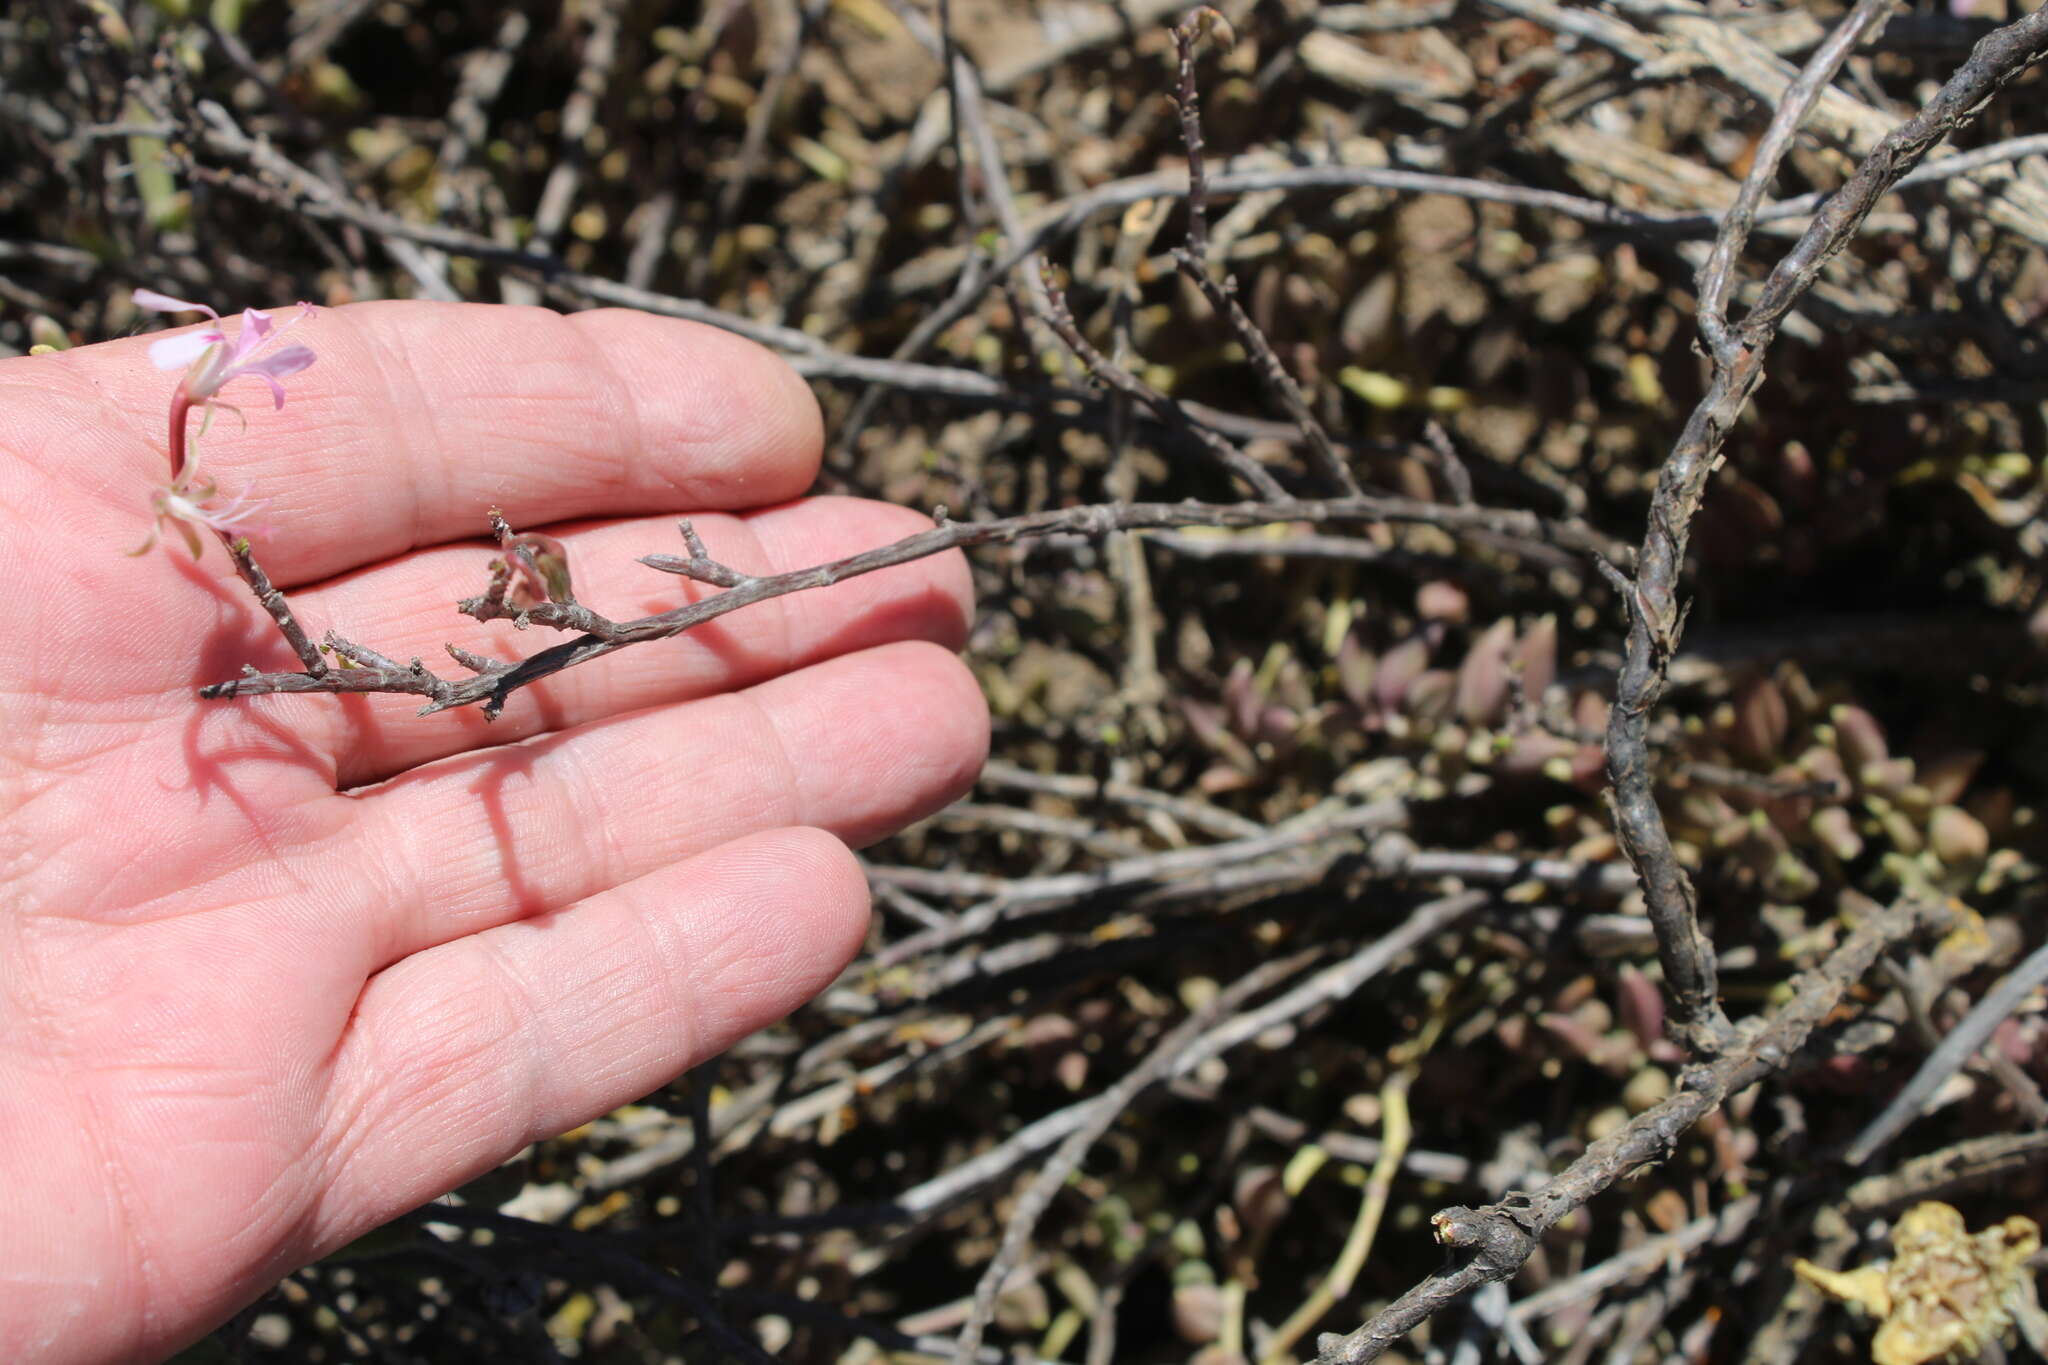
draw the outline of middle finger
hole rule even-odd
[[[450,758],[353,797],[362,812],[339,844],[309,851],[321,866],[347,866],[362,899],[371,971],[431,946],[580,900],[726,842],[769,829],[812,825],[857,846],[942,808],[970,786],[986,754],[989,722],[977,683],[956,656],[927,644],[903,642],[828,661],[736,693],[632,712],[512,748]]]

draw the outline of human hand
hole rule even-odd
[[[177,546],[125,559],[148,525],[147,490],[166,479],[163,414],[171,386],[135,339],[0,363],[0,568],[10,587],[0,653],[0,1123],[0,1360],[153,1359],[195,1338],[289,1271],[548,1137],[646,1093],[822,989],[855,951],[868,921],[865,882],[849,851],[947,803],[973,779],[988,742],[982,698],[955,656],[970,608],[965,564],[954,553],[764,603],[523,688],[493,724],[472,709],[418,718],[416,698],[317,695],[201,702],[194,689],[242,669],[300,666],[214,544],[196,564]],[[294,336],[319,354],[283,409],[214,420],[206,465],[228,493],[248,483],[269,500],[254,551],[315,639],[330,628],[398,658],[441,658],[445,640],[509,659],[557,638],[457,617],[452,600],[481,589],[492,550],[475,543],[494,504],[521,530],[549,526],[569,547],[579,599],[630,616],[716,590],[651,573],[633,558],[673,546],[676,513],[689,513],[713,553],[745,572],[797,569],[892,540],[930,522],[907,510],[843,498],[800,501],[820,457],[818,410],[802,382],[769,353],[723,332],[638,314],[385,302],[322,311]]]

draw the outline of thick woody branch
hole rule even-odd
[[[1696,1050],[1719,1055],[1686,1071],[1680,1092],[1601,1141],[1533,1196],[1517,1196],[1483,1209],[1447,1208],[1434,1218],[1439,1242],[1471,1257],[1456,1269],[1429,1276],[1352,1334],[1321,1341],[1316,1365],[1365,1365],[1443,1308],[1482,1284],[1506,1280],[1525,1263],[1549,1228],[1618,1180],[1669,1155],[1679,1137],[1733,1094],[1783,1067],[1888,945],[1939,926],[1946,914],[1939,906],[1908,904],[1874,914],[1861,923],[1817,971],[1795,981],[1792,999],[1740,1041],[1713,996],[1712,960],[1697,927],[1691,886],[1678,865],[1652,793],[1647,727],[1683,626],[1675,589],[1690,523],[1727,435],[1762,376],[1761,357],[1782,320],[1884,195],[1944,136],[1973,118],[1987,98],[2048,50],[2048,10],[2041,10],[1988,36],[1923,111],[1882,140],[1775,270],[1725,358],[1718,354],[1710,384],[1662,469],[1634,581],[1607,569],[1630,612],[1629,641],[1607,737],[1620,838],[1642,881],[1680,1028]]]
[[[1365,1365],[1442,1308],[1480,1285],[1509,1278],[1527,1261],[1546,1232],[1573,1211],[1626,1176],[1671,1156],[1680,1137],[1730,1096],[1787,1065],[1886,947],[1942,925],[1949,912],[1933,903],[1908,903],[1881,910],[1860,923],[1819,969],[1795,981],[1794,997],[1744,1042],[1709,1065],[1694,1066],[1683,1073],[1679,1092],[1591,1146],[1575,1162],[1533,1195],[1515,1195],[1480,1210],[1453,1206],[1432,1219],[1440,1244],[1472,1257],[1455,1269],[1428,1277],[1350,1335],[1323,1337],[1315,1365]]]
[[[1773,271],[1756,306],[1735,333],[1739,343],[1718,349],[1710,383],[1661,470],[1633,582],[1610,570],[1630,617],[1627,650],[1609,723],[1607,746],[1620,841],[1641,878],[1680,1035],[1696,1050],[1711,1053],[1731,1038],[1731,1027],[1717,1000],[1712,955],[1698,927],[1695,893],[1676,857],[1656,802],[1647,740],[1650,716],[1661,696],[1668,666],[1680,643],[1684,613],[1677,590],[1691,524],[1728,434],[1762,378],[1762,356],[1786,315],[1877,203],[1941,138],[1969,121],[1989,96],[2048,49],[2048,12],[2038,12],[1988,37],[1922,112],[1884,138],[1841,191],[1825,203],[1804,236]],[[1803,81],[1790,93],[1811,103],[1823,86]],[[1815,63],[1842,55],[1831,43],[1815,57]]]

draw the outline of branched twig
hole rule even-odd
[[[1829,36],[1787,91],[1757,147],[1734,204],[1727,210],[1707,261],[1699,275],[1698,326],[1717,365],[1734,363],[1736,342],[1728,333],[1726,309],[1734,268],[1781,161],[1811,109],[1830,84],[1848,55],[1896,8],[1899,0],[1860,0],[1855,9]]]
[[[1482,1283],[1508,1279],[1533,1254],[1542,1236],[1561,1219],[1633,1171],[1669,1158],[1681,1136],[1731,1095],[1785,1066],[1886,947],[1939,924],[1949,913],[1937,904],[1909,903],[1876,912],[1859,925],[1819,969],[1796,981],[1794,996],[1748,1038],[1710,1064],[1691,1066],[1682,1077],[1680,1092],[1590,1146],[1580,1158],[1533,1195],[1517,1195],[1482,1209],[1455,1207],[1440,1211],[1433,1220],[1439,1242],[1455,1250],[1472,1252],[1471,1258],[1456,1269],[1429,1276],[1350,1335],[1322,1339],[1316,1365],[1360,1365],[1376,1359],[1417,1325]]]
[[[815,380],[865,386],[853,414],[826,392],[848,454],[885,391],[902,390],[933,412],[931,427],[892,432],[857,460],[830,461],[855,492],[908,489],[919,449],[988,449],[963,461],[960,498],[976,518],[793,573],[741,572],[685,523],[674,553],[650,565],[702,585],[655,593],[676,609],[611,620],[597,608],[658,610],[595,590],[591,575],[579,600],[567,576],[568,550],[495,518],[464,611],[479,622],[511,620],[522,633],[477,649],[448,644],[450,678],[301,622],[240,540],[230,557],[296,657],[205,694],[392,692],[428,709],[477,703],[492,715],[535,680],[634,643],[672,637],[730,611],[932,554],[1039,538],[986,557],[1017,594],[976,630],[974,663],[996,685],[997,740],[1025,764],[991,767],[983,789],[1009,788],[1015,805],[952,806],[868,867],[878,901],[896,912],[796,1025],[734,1045],[718,1095],[701,1071],[683,1108],[677,1096],[622,1111],[574,1142],[616,1145],[582,1162],[562,1189],[588,1201],[574,1225],[626,1202],[609,1191],[689,1187],[636,1228],[614,1219],[603,1241],[647,1271],[687,1276],[686,1285],[624,1269],[575,1236],[504,1225],[485,1206],[463,1220],[500,1234],[496,1256],[469,1258],[489,1275],[601,1280],[658,1333],[700,1315],[711,1323],[713,1352],[761,1358],[745,1321],[773,1313],[826,1340],[791,1340],[798,1354],[858,1332],[886,1349],[950,1353],[997,1365],[1005,1353],[980,1343],[997,1289],[1014,1266],[1055,1268],[1063,1303],[1040,1353],[1070,1360],[1076,1330],[1091,1330],[1090,1365],[1107,1365],[1118,1345],[1118,1301],[1140,1267],[1154,1261],[1170,1233],[1134,1224],[1069,1257],[1048,1240],[1048,1203],[1105,1124],[1134,1125],[1147,1092],[1207,1111],[1171,1112],[1205,1162],[1171,1216],[1206,1226],[1253,1133],[1293,1149],[1307,1142],[1376,1166],[1374,1201],[1396,1171],[1462,1184],[1440,1200],[1503,1201],[1491,1208],[1446,1210],[1437,1221],[1445,1242],[1470,1244],[1478,1261],[1453,1273],[1450,1266],[1360,1336],[1331,1349],[1341,1359],[1368,1357],[1457,1293],[1457,1274],[1484,1292],[1457,1334],[1436,1326],[1451,1365],[1472,1365],[1498,1336],[1502,1358],[1541,1359],[1509,1330],[1687,1253],[1764,1209],[1846,1216],[2040,1161],[2040,1134],[1961,1143],[1845,1193],[1841,1164],[1814,1164],[1827,1114],[1807,1129],[1795,1090],[1781,1081],[1776,1125],[1759,1126],[1729,1095],[1786,1060],[1823,1009],[1841,1017],[1872,944],[1932,918],[1933,909],[1843,926],[1850,943],[1793,985],[1788,1007],[1731,1025],[1714,1000],[1713,952],[1656,813],[1650,759],[1668,811],[1675,781],[1693,790],[1686,823],[1737,833],[1736,812],[1761,836],[1739,850],[1746,873],[1804,860],[1818,832],[1797,828],[1811,803],[1843,795],[1795,773],[1833,766],[1783,760],[1836,748],[1813,702],[1838,695],[1835,679],[1909,646],[1918,662],[1982,663],[1985,645],[1951,620],[1873,649],[1806,621],[1776,622],[1717,649],[1714,627],[1688,629],[1679,596],[1690,521],[1761,373],[1761,354],[1790,323],[1841,331],[1857,346],[1922,348],[1864,372],[1851,394],[1918,402],[2025,399],[2038,356],[2023,329],[2039,308],[2032,248],[2048,240],[2038,164],[1984,175],[1983,168],[2048,150],[2048,135],[2012,139],[1896,173],[1925,150],[1908,139],[1879,151],[1892,160],[1839,192],[1765,201],[1794,163],[1789,147],[1818,143],[1797,165],[1803,185],[1835,183],[1898,122],[1886,100],[1909,87],[1911,62],[1833,77],[1851,50],[1866,53],[1896,0],[1860,0],[1829,37],[1817,20],[1792,12],[1727,24],[1704,0],[1616,0],[1593,8],[1553,0],[1489,0],[1478,10],[1434,0],[1267,8],[1242,3],[1241,80],[1195,85],[1203,10],[1174,30],[1179,79],[1154,63],[1167,35],[1142,32],[1194,0],[1128,0],[1078,21],[1068,36],[1019,22],[983,68],[953,45],[946,0],[936,30],[919,0],[886,1],[942,69],[952,99],[952,168],[933,165],[944,101],[882,98],[861,47],[907,51],[874,5],[774,0],[800,19],[790,44],[742,27],[719,37],[745,0],[724,0],[687,36],[625,21],[617,0],[593,0],[524,47],[529,21],[518,14],[427,35],[421,51],[466,70],[443,122],[432,121],[440,100],[410,102],[429,117],[389,119],[345,163],[321,144],[340,124],[307,117],[297,84],[319,74],[253,58],[225,28],[207,33],[207,67],[150,63],[147,40],[125,57],[91,34],[89,22],[54,25],[47,57],[81,59],[64,95],[0,90],[0,136],[33,150],[18,184],[0,185],[0,211],[46,199],[56,213],[20,229],[52,243],[0,244],[40,292],[0,278],[0,297],[48,318],[0,319],[0,351],[44,338],[54,322],[75,340],[126,322],[119,304],[94,308],[95,288],[119,275],[246,294],[370,297],[454,290],[542,299],[565,310],[614,303],[692,319],[754,338]],[[1426,1040],[1451,1016],[1428,1010],[1344,1010],[1398,963],[1485,957],[1480,975],[1423,971],[1388,990],[1436,996],[1439,982],[1485,996],[1457,1025],[1460,1040],[1498,1038],[1517,1052],[1547,957],[1666,958],[1677,1036],[1697,1050],[1676,1096],[1552,1179],[1551,1149],[1481,1125],[1469,1152],[1403,1152],[1249,1105],[1266,1065],[1291,1055],[1282,1039],[1367,1024],[1368,1073],[1406,1076],[1369,1045],[1402,1020],[1423,1017]],[[1619,570],[1610,576],[1628,610],[1628,657],[1614,734],[1647,727],[1642,755],[1613,748],[1627,860],[1590,824],[1575,794],[1520,771],[1491,742],[1538,725],[1584,748],[1604,744],[1619,632],[1568,621],[1562,679],[1539,720],[1510,662],[1510,735],[1466,713],[1461,647],[1475,676],[1492,661],[1488,627],[1543,593],[1571,598],[1603,555]],[[963,1066],[1075,1087],[1092,1020],[1152,1016],[1165,984],[1194,971],[1230,979],[1270,954],[1316,945],[1321,957],[1238,1018],[1189,1019],[1137,1071],[1039,1106],[977,1143],[951,1144],[944,1128],[974,1118],[958,1097]],[[1687,1226],[1606,1259],[1572,1253],[1569,1277],[1511,1307],[1504,1280],[1532,1246],[1593,1248],[1579,1236],[1589,1215],[1618,1208],[1629,1172],[1643,1173],[1688,1130],[1728,1174],[1777,1160],[1780,1173],[1738,1201],[1732,1191]],[[1637,366],[1662,364],[1668,379],[1670,298],[1645,284],[1697,265],[1699,338],[1710,364],[1675,387],[1710,390],[1675,447],[1668,432],[1652,459],[1667,455],[1640,563],[1581,519],[1634,487],[1633,444],[1657,417],[1590,414],[1602,384],[1596,373],[1624,364],[1625,389],[1646,410],[1662,402]],[[725,1289],[723,1262],[824,1264],[856,1278],[884,1276],[873,1303],[917,1280],[909,1239],[973,1231],[942,1217],[972,1197],[980,1226],[1007,1223],[974,1302],[960,1285],[919,1326],[843,1317],[830,1301],[772,1287]],[[1112,705],[1159,698],[1153,645],[1190,675],[1229,674],[1233,734],[1246,738],[1221,766],[1205,750],[1134,724],[1135,707],[1104,718],[1090,698],[1030,692],[1038,662],[1005,661],[1009,640],[1067,629],[1073,653],[1124,684]],[[1447,431],[1378,436],[1394,416],[1342,430],[1312,360],[1344,357],[1457,386],[1477,405],[1460,415],[1487,456],[1466,469]],[[1173,292],[1171,260],[1263,386],[1257,402],[1282,420],[1227,413],[1184,398],[1199,382],[1144,391],[1138,346],[1207,357],[1169,308],[1143,308],[1140,287]],[[1803,518],[1784,569],[1792,579],[1870,525],[1891,465],[1843,471],[1830,450],[1817,467],[1787,449],[1782,481],[1744,471],[1783,511]],[[1300,90],[1327,75],[1330,32],[1403,33],[1348,44],[1361,54],[1401,51],[1455,77],[1457,92],[1427,106],[1394,91],[1431,89],[1433,74],[1333,107],[1315,136],[1288,121]],[[1651,84],[1717,73],[1756,100],[1739,195],[1718,164],[1745,144],[1727,133],[1731,108],[1675,106],[1661,130],[1705,155],[1670,156],[1587,115],[1620,94],[1653,117],[1665,103]],[[906,1175],[866,1194],[875,1203],[844,1205],[846,1147],[808,1181],[802,1169],[771,1169],[792,1151],[828,1143],[845,1125],[935,1116],[894,1161]],[[1703,1358],[1705,1336],[1671,1315],[1706,1282],[1704,1266],[1665,1275],[1581,1333],[1581,1350],[1611,1338],[1611,1358],[1634,1352],[1663,1326],[1671,1358]],[[1354,1302],[1350,1276],[1379,1204],[1361,1200],[1354,1241],[1323,1291],[1278,1335],[1248,1341],[1242,1270],[1258,1263],[1241,1245],[1224,1287],[1223,1326],[1212,1352],[1270,1357],[1302,1347],[1329,1304]],[[1786,722],[1678,734],[1672,697],[1774,667],[1789,710]],[[618,61],[654,59],[632,107],[608,98],[605,184],[581,183],[612,211],[593,242],[566,242],[582,169],[575,160],[598,106],[600,78]],[[1908,1087],[1850,1154],[1864,1157],[2003,1012],[2013,991],[2047,973],[2036,954],[1966,1019],[1948,1047],[1930,1036],[1924,1075]],[[1906,257],[1855,289],[1815,279],[1850,234],[1914,234]],[[785,123],[775,92],[814,74],[822,79],[788,131],[812,175],[786,204],[763,174]],[[1002,95],[1015,73],[1069,48],[1126,34],[1134,58],[1106,71],[1066,71]],[[1945,381],[1936,372],[1946,300],[1961,297],[1967,331],[1990,358],[1992,377]],[[1190,470],[1218,501],[1131,505],[1159,465],[1189,447]],[[1591,371],[1546,354],[1528,371],[1530,302],[1541,331],[1560,322],[1599,341]],[[749,193],[772,211],[742,241],[748,267],[698,290]],[[1621,997],[1635,1010],[1624,1032],[1667,1060],[1654,991],[1631,975]],[[522,79],[578,80],[573,98],[490,104],[516,57]],[[1469,612],[1404,606],[1409,585],[1389,575],[1445,579],[1468,591]],[[1373,111],[1388,98],[1465,136],[1395,136]],[[1435,489],[1414,501],[1365,495],[1370,470],[1396,464]],[[1771,926],[1723,923],[1722,967],[1770,948]],[[780,1184],[756,1214],[713,1206],[713,1160],[722,1185]],[[674,230],[701,249],[684,253],[676,273],[700,299],[650,289]],[[1095,383],[1042,374],[1055,320]],[[997,860],[978,866],[947,854],[950,823],[997,831],[971,843]],[[1910,975],[1906,998],[1923,1026],[1947,969]],[[1878,1017],[1804,1045],[1811,1058],[1882,1034]],[[1068,298],[1053,299],[1039,255],[1072,246]],[[530,241],[510,213],[507,196],[545,180]],[[1639,915],[1596,914],[1644,879],[1657,928]],[[1878,859],[1813,864],[1824,884],[1863,881]],[[1127,1004],[1081,1014],[1077,1039],[1073,991],[1127,991]],[[1540,485],[1546,517],[1479,506]],[[0,71],[20,71],[16,49],[35,35],[0,21]],[[1186,166],[1171,165],[1172,112],[1150,84],[1176,88]],[[1124,1339],[1160,1330],[1150,1304],[1124,1306]],[[104,197],[103,221],[62,217],[65,181],[74,202]],[[1523,36],[1486,5],[1585,41]],[[1986,584],[1992,602],[2013,609],[2012,638],[2034,601]],[[1168,556],[1265,556],[1288,564],[1182,564]],[[1135,1026],[1132,1060],[1146,1056],[1168,1023]],[[1922,809],[1882,835],[1909,853]],[[367,16],[362,0],[306,0],[316,11]],[[1813,446],[1810,413],[1770,437]],[[1357,301],[1331,317],[1293,319],[1299,305]],[[526,1301],[517,1330],[545,1351],[545,1334]],[[1813,231],[1764,284],[1771,262],[1819,212]],[[1832,371],[1797,377],[1805,398],[1827,393]],[[797,1250],[795,1238],[831,1228],[866,1228]],[[1951,471],[1938,457],[1913,469],[1922,488]],[[1161,225],[1187,215],[1180,250],[1158,240]],[[161,157],[179,198],[140,173]],[[237,67],[263,101],[227,97]],[[144,40],[175,35],[178,22],[152,15]],[[1121,641],[1103,578],[1124,591]],[[1866,636],[1887,618],[1857,615],[1843,633]],[[1945,182],[1933,195],[1877,197],[1913,184]],[[1121,1175],[1084,1184],[1117,1204]],[[1725,858],[1686,864],[1706,887]],[[568,161],[534,165],[525,153],[566,148]],[[433,189],[414,182],[438,140]],[[1775,1133],[1752,1158],[1731,1140]],[[1464,205],[1405,204],[1417,195],[1457,196]],[[462,169],[489,142],[490,174]],[[1242,1216],[1264,1172],[1230,1201]],[[949,177],[959,216],[941,230]],[[1432,527],[1430,534],[1387,534],[1383,523]],[[1988,820],[2004,876],[2004,825]],[[1008,296],[1002,319],[987,313],[992,290]],[[1992,519],[2030,543],[2037,527]],[[1783,1225],[1770,1239],[1780,1247],[1803,1234]],[[602,1346],[609,1305],[585,1344]],[[255,230],[242,236],[229,218],[240,210]],[[1613,164],[1593,163],[1587,149],[1610,149]]]
[[[1053,284],[1049,265],[1044,267],[1041,276],[1044,282],[1043,316],[1045,321],[1098,381],[1144,406],[1171,431],[1197,444],[1223,469],[1244,482],[1264,498],[1286,498],[1287,493],[1263,466],[1215,431],[1193,422],[1182,405],[1120,364],[1103,355],[1083,336],[1061,290]]]
[[[1769,343],[1779,325],[1824,266],[1851,239],[1874,206],[1943,139],[1973,122],[1991,97],[2048,51],[2048,12],[2036,11],[1980,40],[1970,57],[1917,116],[1891,131],[1861,163],[1852,179],[1824,202],[1808,229],[1766,280],[1761,295],[1741,325],[1741,343],[1753,353]]]
[[[1559,525],[1522,510],[1445,506],[1397,497],[1357,497],[1314,501],[1090,505],[979,523],[944,522],[933,530],[826,564],[770,576],[748,576],[712,559],[685,522],[686,556],[651,554],[640,560],[650,567],[721,587],[724,591],[668,612],[617,623],[574,601],[547,601],[524,605],[509,599],[504,585],[458,604],[458,610],[481,621],[503,619],[577,633],[580,637],[513,663],[496,665],[460,681],[441,678],[416,659],[404,665],[283,673],[256,672],[200,688],[201,697],[221,698],[279,693],[387,693],[425,698],[422,715],[474,704],[495,718],[514,691],[548,676],[634,644],[674,637],[728,612],[792,592],[814,589],[953,549],[1065,533],[1097,538],[1120,529],[1197,526],[1241,527],[1282,522],[1427,524],[1451,531],[1482,530],[1594,552],[1599,539],[1582,528]],[[463,652],[453,656],[472,669],[477,657]]]
[[[1698,924],[1696,894],[1671,845],[1656,801],[1654,775],[1647,754],[1648,719],[1662,692],[1668,661],[1678,650],[1684,622],[1675,582],[1707,476],[1719,460],[1719,443],[1761,376],[1760,368],[1739,390],[1728,383],[1744,354],[1728,339],[1724,313],[1732,267],[1750,231],[1756,208],[1799,127],[1854,45],[1873,21],[1891,8],[1891,0],[1863,0],[1818,52],[1780,102],[1733,208],[1725,217],[1701,279],[1700,327],[1714,361],[1717,390],[1727,415],[1702,422],[1706,399],[1661,473],[1634,585],[1613,574],[1630,622],[1628,647],[1609,724],[1608,759],[1620,842],[1641,878],[1679,1034],[1696,1052],[1710,1055],[1728,1043],[1733,1030],[1719,1002],[1714,958]]]
[[[305,668],[307,676],[317,678],[327,676],[331,670],[294,615],[282,591],[276,588],[254,556],[248,537],[221,534],[219,538],[226,547],[238,573]]]
[[[996,278],[1007,278],[1014,269],[1020,276],[1034,319],[1051,329],[1099,382],[1141,405],[1174,434],[1198,447],[1218,465],[1264,498],[1287,497],[1287,493],[1264,467],[1216,431],[1192,420],[1185,407],[1094,347],[1082,334],[1061,290],[1054,283],[1049,265],[1042,258],[1030,262],[1015,253],[996,270]],[[975,148],[982,167],[984,189],[1005,236],[1014,243],[1026,236],[996,145],[983,111],[979,81],[972,65],[956,52],[953,69],[954,108]]]

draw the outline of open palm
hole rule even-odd
[[[171,386],[136,339],[0,364],[0,582],[0,1055],[0,1360],[151,1358],[192,1339],[291,1269],[555,1134],[646,1092],[818,991],[853,953],[866,927],[867,891],[848,849],[942,806],[972,780],[988,737],[981,697],[953,654],[969,613],[964,565],[950,555],[763,603],[673,640],[626,650],[517,693],[495,724],[470,711],[418,718],[410,698],[305,696],[204,703],[194,689],[242,669],[298,666],[215,545],[195,565],[181,548],[123,557],[146,534],[148,487],[165,479],[164,416]],[[819,417],[804,384],[765,351],[717,331],[646,316],[388,302],[322,311],[294,334],[319,354],[277,413],[252,382],[248,423],[217,417],[202,458],[224,490],[268,498],[255,551],[305,624],[450,673],[444,641],[509,659],[555,638],[457,617],[451,603],[484,587],[486,508],[567,542],[579,598],[618,620],[662,610],[706,589],[645,570],[634,556],[677,549],[674,515],[692,515],[712,554],[744,572],[778,571],[834,558],[929,525],[910,511],[841,498],[798,501],[818,461]]]

